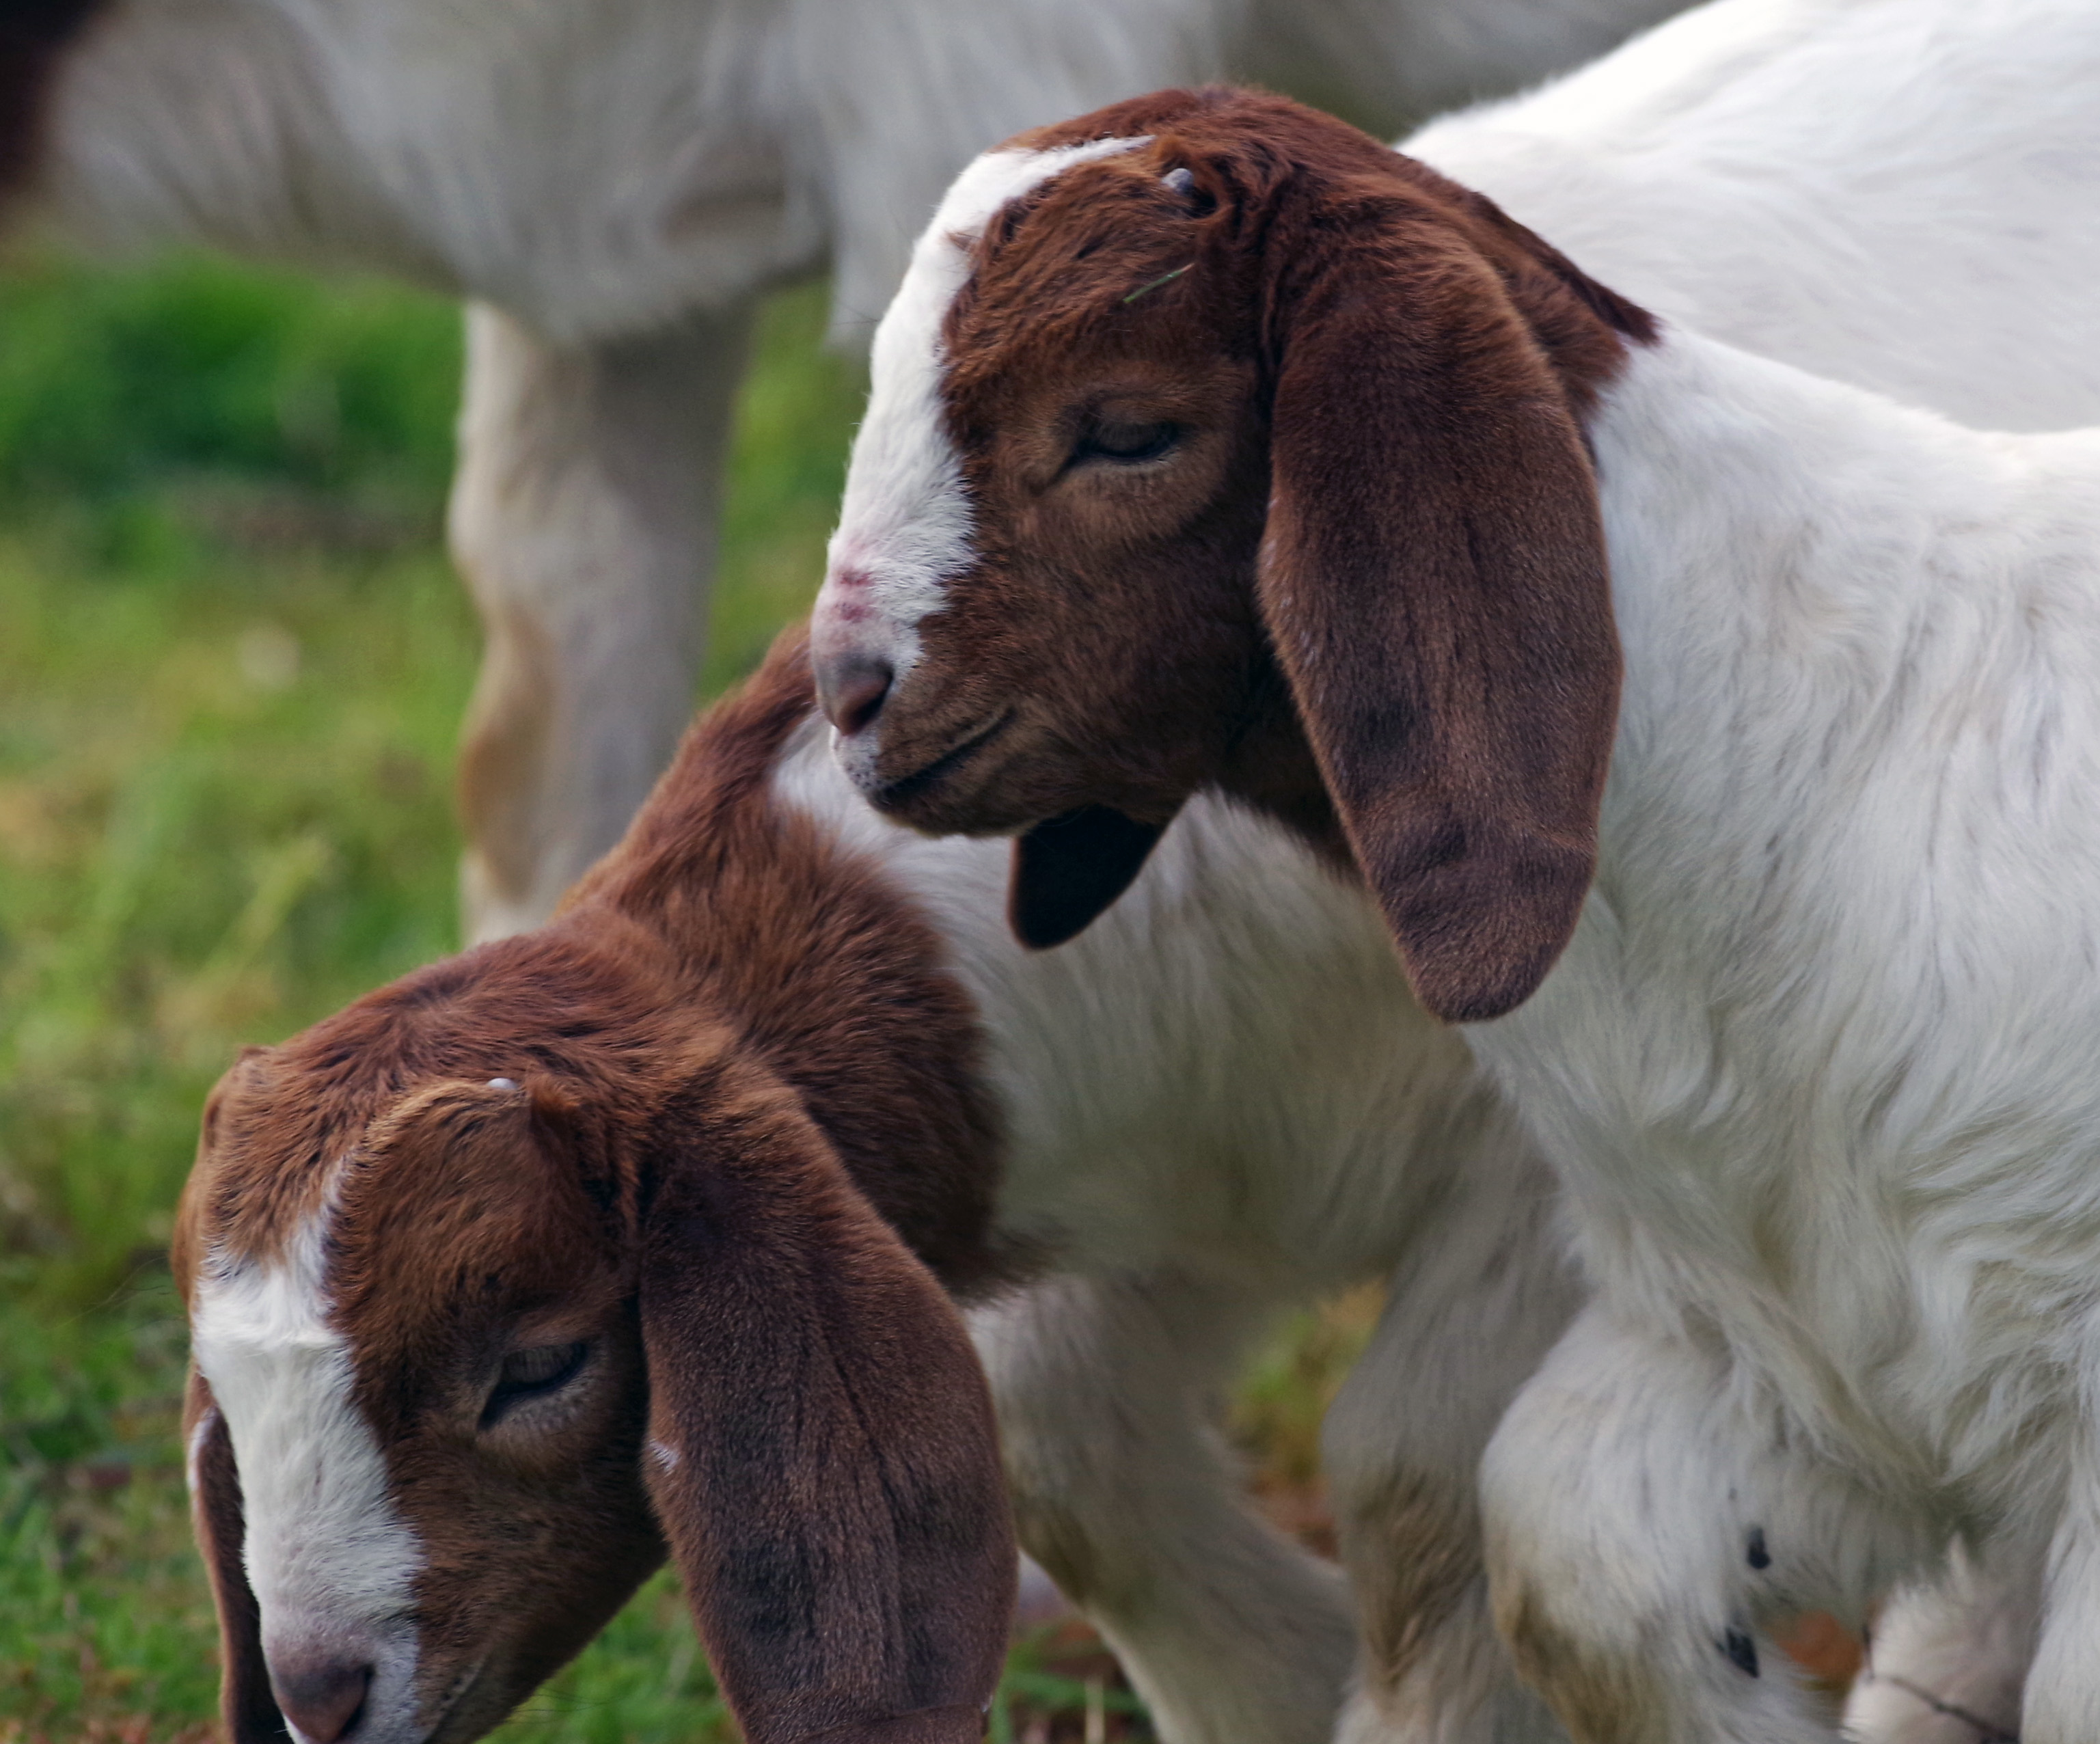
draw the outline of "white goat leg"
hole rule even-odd
[[[1354,1631],[1340,1574],[1289,1543],[1246,1506],[1232,1457],[1210,1419],[1262,1318],[1246,1291],[1157,1276],[1115,1280],[1054,1278],[973,1314],[972,1327],[993,1385],[1021,1541],[1118,1650],[1166,1744],[1323,1744],[1330,1734],[1355,1648]]]
[[[1789,1449],[1776,1413],[1744,1404],[1718,1353],[1648,1334],[1593,1304],[1578,1318],[1502,1420],[1483,1462],[1481,1493],[1496,1613],[1521,1668],[1550,1700],[1579,1744],[1828,1744],[1834,1716],[1804,1689],[1766,1629],[1768,1623],[1811,1607],[1851,1613],[1901,1578],[1932,1574],[1946,1534],[1888,1514],[1815,1456]]]
[[[1407,1261],[1396,1274],[1374,1336],[1330,1410],[1323,1431],[1323,1456],[1342,1552],[1358,1606],[1362,1646],[1358,1678],[1338,1733],[1340,1744],[1527,1744],[1565,1737],[1538,1698],[1519,1682],[1496,1636],[1487,1596],[1476,1495],[1479,1455],[1509,1401],[1535,1369],[1577,1303],[1574,1278],[1546,1259],[1555,1252],[1546,1195],[1538,1193],[1528,1223],[1484,1205],[1479,1217],[1447,1217],[1448,1238]],[[1507,1181],[1481,1180],[1483,1199],[1509,1199]]]
[[[673,749],[693,708],[734,391],[747,351],[749,309],[686,322],[657,337],[569,348],[554,345],[501,310],[470,306],[460,460],[449,518],[453,554],[483,616],[488,645],[464,735],[458,789],[468,839],[461,890],[470,943],[519,932],[543,921],[570,883],[617,840]]]

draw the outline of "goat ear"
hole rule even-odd
[[[271,1693],[260,1636],[259,1607],[247,1580],[244,1561],[244,1504],[229,1433],[202,1375],[192,1367],[186,1389],[183,1417],[194,1530],[213,1593],[220,1627],[222,1671],[221,1712],[229,1744],[265,1744],[292,1737]]]
[[[1565,390],[1490,265],[1447,225],[1399,216],[1389,239],[1354,232],[1279,297],[1272,445],[1273,494],[1258,585],[1262,611],[1329,793],[1425,1007],[1450,1022],[1488,1019],[1509,1011],[1535,991],[1571,937],[1594,869],[1597,815],[1616,720],[1621,666],[1594,476]]]
[[[1139,822],[1108,807],[1092,806],[1039,823],[1016,841],[1008,902],[1009,924],[1019,942],[1033,949],[1046,949],[1064,943],[1083,931],[1123,894],[1140,871],[1166,826]]]
[[[988,1390],[960,1317],[937,1283],[860,1194],[829,1146],[783,1086],[730,1069],[676,1108],[642,1232],[639,1303],[651,1394],[646,1478],[719,1680],[752,1744],[975,1744],[1000,1669],[1012,1614],[1017,1562]]]

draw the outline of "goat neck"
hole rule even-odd
[[[777,801],[772,789],[781,758],[810,719],[810,681],[804,638],[789,633],[745,694],[702,717],[625,841],[571,893],[551,932],[631,932],[638,949],[679,985],[679,1000],[735,1027],[742,1046],[793,1086],[873,1204],[946,1283],[967,1295],[1001,1268],[987,1244],[997,1172],[995,1119],[981,1085],[981,1035],[968,997],[941,966],[946,952],[930,924],[904,901],[874,860],[843,850],[814,820]]]

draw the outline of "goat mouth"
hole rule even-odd
[[[884,785],[871,796],[872,804],[885,812],[895,811],[924,797],[963,768],[1015,722],[1016,713],[1011,707],[914,771]]]

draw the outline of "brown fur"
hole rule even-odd
[[[425,1551],[417,1605],[426,1708],[446,1700],[458,1669],[488,1653],[488,1666],[449,1714],[442,1737],[474,1736],[585,1644],[665,1554],[658,1522],[638,1481],[648,1385],[634,1296],[633,1178],[582,1129],[562,1089],[535,1074],[518,1092],[444,1080],[414,1090],[368,1126],[340,1187],[329,1278],[338,1322],[351,1336],[357,1374],[354,1399],[385,1450],[392,1486]],[[592,1367],[568,1391],[567,1411],[527,1433],[513,1424],[475,1433],[489,1383],[506,1349],[589,1341]],[[532,1605],[524,1596],[558,1568],[559,1606]]]
[[[1029,148],[1149,134],[1149,144],[1068,170],[993,219],[946,325],[947,414],[973,505],[977,561],[920,627],[922,656],[883,708],[880,745],[885,808],[933,830],[1017,828],[1095,803],[1157,823],[1205,784],[1250,798],[1361,868],[1382,904],[1423,1003],[1452,1020],[1493,1017],[1527,997],[1566,943],[1593,868],[1595,820],[1615,719],[1619,661],[1594,488],[1579,420],[1651,322],[1479,197],[1327,117],[1259,93],[1162,92],[1015,141]],[[1146,468],[1085,463],[1074,444],[1102,418],[1178,429],[1174,452]],[[1004,723],[959,766],[927,766],[986,722]],[[1178,168],[1193,179],[1187,193],[1162,180]]]
[[[1015,1564],[993,1429],[973,1347],[930,1277],[899,1247],[786,1089],[765,1072],[730,1065],[686,1093],[706,1119],[679,1119],[677,1142],[705,1137],[710,1167],[668,1173],[643,1242],[641,1304],[651,1372],[652,1431],[660,1442],[678,1435],[684,1455],[673,1469],[652,1469],[650,1486],[694,1594],[717,1674],[752,1740],[852,1734],[909,1715],[928,1737],[974,1741],[1003,1654]],[[800,1457],[784,1466],[770,1450],[792,1446]]]
[[[989,1239],[997,1134],[977,1078],[974,1017],[923,924],[874,873],[770,804],[767,784],[785,743],[810,712],[801,638],[791,634],[747,691],[703,719],[629,836],[546,928],[412,974],[275,1049],[251,1052],[215,1091],[179,1224],[175,1265],[187,1287],[208,1251],[250,1264],[271,1261],[334,1182],[328,1291],[353,1353],[355,1401],[384,1448],[395,1496],[426,1553],[417,1601],[425,1713],[450,1700],[443,1744],[479,1736],[582,1645],[670,1547],[726,1689],[753,1741],[973,1739],[1001,1659],[1013,1564],[987,1393],[943,1289],[981,1290],[1012,1263]],[[546,1408],[483,1419],[506,1351],[587,1344],[587,1364]],[[199,1520],[208,1558],[231,1568],[224,1512]],[[219,1595],[229,1644],[240,1631],[245,1583]],[[651,1437],[677,1456],[668,1472],[642,1450]],[[486,1670],[455,1699],[462,1671],[486,1654]],[[227,1701],[253,1705],[252,1678]]]
[[[0,11],[0,203],[19,192],[32,179],[41,150],[44,117],[54,82],[66,49],[107,4],[107,0],[10,0]]]

